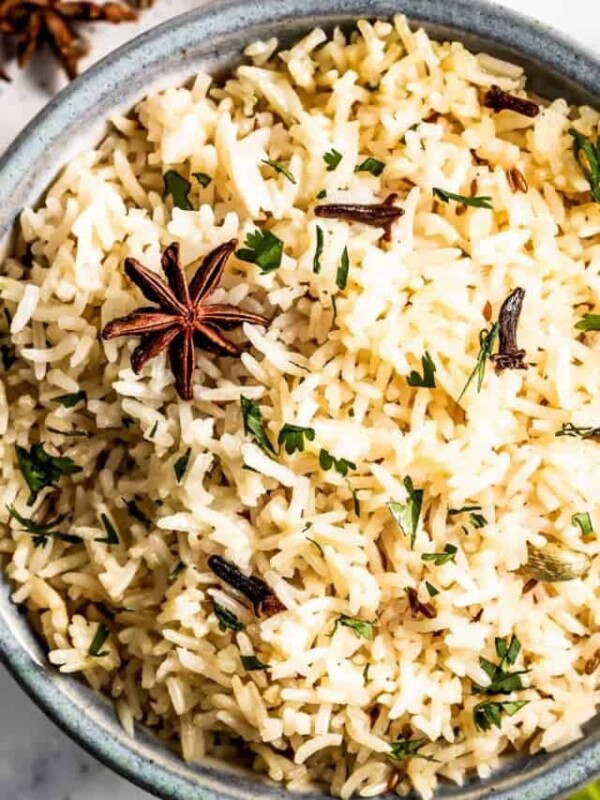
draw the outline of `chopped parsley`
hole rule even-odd
[[[347,247],[344,247],[341,258],[340,264],[338,267],[336,275],[336,284],[340,290],[344,290],[347,285],[350,262],[349,264],[349,257]]]
[[[595,331],[600,331],[600,314],[595,314],[587,313],[575,326],[576,329],[586,332]]]
[[[313,428],[302,427],[286,423],[282,428],[278,437],[278,443],[281,447],[283,444],[286,453],[290,455],[298,451],[303,452],[305,447],[305,439],[309,441],[314,441],[315,437],[315,432]]]
[[[102,513],[101,516],[101,520],[107,536],[95,539],[93,540],[99,543],[103,543],[109,545],[120,544],[120,539],[117,530],[106,514]]]
[[[352,497],[354,514],[358,517],[360,516],[360,502],[358,498],[357,491],[350,482],[348,478],[346,478],[347,487]]]
[[[174,465],[174,472],[176,477],[177,483],[180,483],[187,469],[191,455],[191,448],[188,448],[184,454],[178,458]]]
[[[425,585],[427,590],[430,597],[434,597],[440,593],[440,590],[438,589],[432,584],[428,581],[425,581]]]
[[[43,443],[33,445],[29,451],[20,445],[15,446],[18,464],[25,480],[30,490],[30,494],[27,502],[29,506],[33,505],[38,495],[44,488],[56,485],[62,476],[75,474],[81,472],[82,468],[74,463],[70,458],[62,456],[55,457],[49,454],[44,450]]]
[[[264,429],[262,415],[258,405],[248,398],[241,396],[241,406],[244,430],[246,435],[251,436],[254,441],[264,452],[275,454],[275,450]]]
[[[9,513],[22,527],[23,531],[30,534],[33,538],[33,544],[35,548],[44,546],[49,538],[71,544],[76,544],[82,541],[81,537],[74,535],[61,533],[57,528],[66,519],[67,515],[60,515],[47,523],[38,523],[30,519],[24,517],[12,506],[6,506]]]
[[[495,645],[496,652],[500,662],[496,665],[483,657],[479,657],[479,664],[490,680],[489,685],[484,687],[476,686],[472,689],[474,693],[487,695],[506,694],[523,689],[521,676],[527,674],[530,670],[521,670],[513,672],[508,671],[506,667],[514,666],[521,649],[521,645],[517,637],[513,635],[508,643],[505,638],[495,638]]]
[[[193,176],[200,184],[204,188],[208,187],[212,181],[212,177],[203,172],[193,172]]]
[[[327,167],[327,171],[334,171],[339,165],[343,157],[341,153],[334,148],[322,155],[325,162]]]
[[[584,135],[573,128],[570,128],[569,133],[573,138],[573,153],[590,187],[590,190],[595,201],[600,203],[600,139],[594,143],[585,137]]]
[[[156,433],[158,426],[158,421],[156,421],[153,426],[150,432],[149,437],[151,439],[153,439]]]
[[[436,566],[440,566],[450,562],[455,562],[456,553],[459,549],[455,546],[450,544],[446,544],[442,553],[426,553],[422,554],[421,559],[426,562],[431,560]]]
[[[271,167],[276,173],[284,175],[285,178],[293,184],[296,184],[297,182],[294,176],[291,171],[279,162],[273,161],[269,159],[265,159],[261,162]]]
[[[321,449],[319,453],[319,466],[325,471],[327,471],[333,467],[335,471],[343,477],[346,477],[349,470],[356,470],[356,464],[343,458],[338,459],[334,457],[325,449]]]
[[[589,512],[574,513],[571,520],[573,525],[577,525],[580,529],[583,537],[586,538],[592,536],[594,532],[591,517]]]
[[[421,758],[430,761],[436,761],[433,757],[424,755],[419,752],[430,741],[425,738],[411,739],[410,737],[397,740],[391,744],[390,749],[389,757],[394,760],[399,761],[414,757]]]
[[[366,687],[369,677],[369,673],[371,665],[367,663],[364,668],[362,674],[363,679],[363,683]]]
[[[254,655],[241,655],[241,659],[243,667],[248,671],[256,671],[270,669],[269,665],[262,662]]]
[[[423,489],[415,489],[411,477],[407,475],[404,479],[404,484],[407,494],[407,499],[406,503],[401,503],[394,501],[389,501],[388,507],[394,520],[406,535],[410,536],[410,541],[411,549],[414,545],[423,501]]]
[[[357,638],[364,638],[372,642],[374,638],[374,632],[376,625],[376,621],[368,621],[346,615],[342,615],[336,619],[333,630],[331,635],[333,636],[339,626],[346,627],[353,631]]]
[[[191,190],[191,183],[175,170],[169,170],[163,176],[164,185],[163,192],[163,198],[172,197],[174,206],[183,210],[192,210],[193,207],[189,198],[189,194]]]
[[[501,715],[505,714],[510,717],[514,715],[522,708],[527,705],[528,701],[513,701],[505,702],[485,701],[476,705],[473,710],[473,717],[475,725],[480,731],[489,731],[492,727],[501,728]]]
[[[87,402],[87,394],[85,390],[81,390],[76,393],[70,393],[57,396],[52,398],[52,402],[55,402],[67,408],[72,408],[82,402]]]
[[[184,563],[180,561],[170,572],[168,578],[168,583],[173,583],[178,576],[186,567]]]
[[[385,168],[385,163],[372,157],[367,157],[365,160],[355,167],[355,172],[368,172],[376,177],[380,176]]]
[[[423,377],[415,370],[411,371],[407,379],[408,384],[413,387],[436,388],[436,384],[435,377],[436,367],[428,351],[425,351],[425,354],[421,357],[421,361],[423,370]]]
[[[315,254],[313,260],[313,273],[318,275],[321,271],[321,259],[323,251],[324,242],[324,238],[323,229],[318,224],[316,227],[316,245]]]
[[[555,433],[556,438],[564,436],[569,437],[586,439],[600,436],[600,427],[596,427],[576,426],[571,423],[563,423],[560,430]]]
[[[324,557],[325,555],[323,548],[320,544],[320,543],[313,539],[307,536],[306,539],[317,549],[320,554],[320,555]]]
[[[136,501],[137,500],[124,500],[128,512],[131,517],[139,522],[149,529],[151,527],[152,523],[149,517],[141,510]]]
[[[88,655],[95,657],[101,657],[109,655],[109,651],[101,649],[105,643],[109,635],[109,630],[103,622],[99,622],[97,629],[88,651]]]
[[[248,234],[244,243],[245,247],[238,250],[235,254],[240,260],[257,265],[261,271],[261,274],[267,274],[274,271],[280,267],[283,253],[283,241],[271,232],[267,230],[256,229],[255,231]]]
[[[466,392],[473,380],[477,377],[477,391],[480,392],[483,384],[487,363],[492,353],[499,331],[499,323],[495,322],[489,330],[485,329],[481,330],[479,336],[480,349],[478,354],[475,368],[469,377],[458,399],[459,403]]]
[[[243,623],[238,619],[236,615],[217,602],[213,600],[213,609],[219,625],[219,629],[223,632],[227,630],[238,631],[245,629]]]
[[[322,199],[326,198],[327,194],[327,193],[325,189],[321,190],[316,196],[317,199]]]
[[[492,198],[487,196],[464,196],[459,194],[455,194],[436,187],[433,187],[433,193],[437,198],[445,203],[449,203],[449,201],[454,201],[462,204],[468,206],[493,210]]]

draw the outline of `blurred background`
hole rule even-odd
[[[112,773],[73,743],[41,714],[0,665],[0,800],[149,800],[150,796]],[[0,82],[0,106],[5,111],[0,117],[0,151],[4,150],[27,122],[67,83],[49,57],[35,57],[28,69],[20,71],[14,62],[5,59],[5,71],[11,82]],[[597,53],[600,49],[600,6],[590,0],[505,0],[501,4],[534,17],[572,37]],[[193,0],[155,0],[154,6],[142,12],[138,21],[116,25],[101,24],[84,26],[91,45],[90,53],[79,63],[81,71],[126,41],[169,18],[194,8],[198,3]],[[571,800],[600,800],[600,784],[576,794]],[[403,4],[398,0],[399,11]]]

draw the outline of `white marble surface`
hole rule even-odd
[[[43,716],[0,666],[0,800],[132,800],[141,800],[151,797],[115,775],[81,750]],[[0,150],[4,149],[27,122],[51,97],[63,82],[56,79],[50,62],[42,58],[25,74],[19,72],[13,64],[8,68],[14,82],[0,85],[0,106],[11,111],[0,116]],[[590,0],[504,0],[503,4],[534,16],[572,36],[596,51],[600,48],[600,6]],[[84,67],[138,33],[170,17],[194,7],[194,0],[158,0],[157,5],[143,15],[138,23],[118,26],[98,25],[93,37],[93,51],[84,63]]]

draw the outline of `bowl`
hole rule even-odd
[[[435,38],[460,40],[473,50],[482,49],[523,65],[530,76],[530,88],[546,97],[564,96],[576,103],[600,106],[600,62],[581,48],[541,24],[481,0],[262,0],[200,0],[197,8],[146,33],[110,55],[61,93],[21,134],[0,162],[0,237],[7,247],[16,217],[24,206],[35,205],[59,170],[72,156],[101,139],[107,114],[117,109],[126,110],[149,91],[183,82],[201,68],[221,72],[239,61],[243,47],[255,39],[276,35],[284,44],[315,27],[349,26],[362,16],[386,18],[401,11]],[[131,740],[120,727],[109,701],[73,677],[61,674],[49,666],[43,649],[24,616],[10,600],[10,585],[0,574],[0,658],[35,702],[64,730],[102,762],[156,795],[171,800],[248,800],[260,796],[268,800],[282,800],[294,794],[252,774],[213,761],[194,766],[188,765],[142,728]],[[584,738],[556,752],[506,758],[501,767],[485,780],[473,776],[461,787],[449,784],[441,787],[437,797],[456,800],[479,800],[493,795],[496,800],[541,800],[564,797],[571,789],[593,779],[600,771],[600,717],[588,724]],[[324,795],[312,792],[301,795],[307,800],[324,800]]]

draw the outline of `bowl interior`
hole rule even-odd
[[[416,24],[423,25],[433,38],[461,40],[474,51],[482,50],[524,65],[530,77],[529,86],[545,97],[564,96],[574,102],[600,106],[600,62],[538,23],[533,22],[479,0],[253,0],[202,0],[196,10],[173,20],[129,43],[85,74],[44,110],[16,141],[0,163],[0,239],[7,247],[16,217],[24,206],[35,204],[62,166],[73,156],[101,139],[109,113],[128,109],[149,90],[180,84],[201,69],[218,74],[240,62],[242,48],[255,39],[277,36],[283,45],[315,27],[350,26],[360,16],[387,18],[402,11]],[[78,680],[49,668],[43,649],[24,616],[10,601],[10,586],[0,574],[0,656],[27,692],[59,725],[101,760],[156,795],[173,800],[218,800],[261,797],[277,800],[291,797],[287,791],[236,768],[208,762],[190,767],[142,728],[133,741],[122,731],[110,703]],[[437,797],[458,800],[476,800],[492,795],[499,800],[558,798],[577,785],[593,778],[600,769],[600,718],[589,723],[585,738],[555,753],[506,759],[502,767],[486,780],[471,777],[463,787],[448,784],[440,788]],[[323,793],[303,794],[307,800],[323,800]]]

